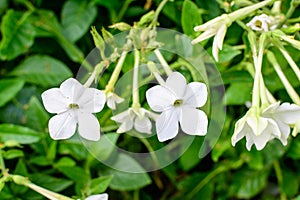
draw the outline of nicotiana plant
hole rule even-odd
[[[48,123],[48,129],[50,136],[53,140],[72,140],[78,134],[84,140],[97,142],[102,140],[101,134],[108,135],[111,131],[120,134],[134,132],[136,136],[147,137],[155,134],[158,141],[167,143],[183,135],[194,136],[207,136],[210,123],[214,121],[210,115],[211,93],[210,86],[204,77],[197,80],[195,72],[187,61],[183,61],[177,66],[170,65],[168,61],[180,58],[162,51],[162,47],[169,45],[158,40],[158,15],[169,0],[162,0],[155,12],[151,11],[143,16],[139,21],[130,25],[124,22],[117,22],[110,27],[122,32],[124,36],[122,42],[116,40],[110,32],[103,28],[100,35],[94,26],[91,31],[98,58],[94,66],[88,62],[82,60],[82,65],[88,72],[86,76],[80,80],[69,78],[63,81],[60,85],[44,91],[41,96],[44,107],[50,113],[55,115],[51,117]],[[290,46],[296,50],[300,50],[300,41],[297,40],[299,28],[298,20],[290,19],[293,13],[300,2],[296,0],[291,1],[290,7],[284,17],[281,8],[282,1],[267,0],[255,3],[245,1],[246,6],[242,6],[235,10],[227,10],[227,13],[216,17],[202,24],[193,24],[196,35],[190,44],[197,45],[204,44],[209,38],[214,37],[211,43],[211,54],[217,65],[222,61],[221,55],[225,47],[226,35],[230,26],[234,24],[240,26],[244,32],[243,40],[245,52],[244,61],[248,63],[247,68],[252,77],[251,103],[245,112],[244,116],[235,122],[231,143],[233,147],[245,137],[247,150],[251,152],[253,144],[257,150],[261,152],[272,140],[277,139],[285,146],[289,144],[292,139],[291,135],[296,137],[300,129],[300,99],[295,85],[299,85],[300,77],[300,70],[295,61],[286,48]],[[23,185],[41,194],[49,199],[72,199],[36,185],[23,176],[11,174],[6,170],[1,156],[1,168],[3,175],[0,180],[0,189],[7,181],[12,181],[19,185]],[[274,94],[267,82],[269,70],[274,70],[282,84],[290,100],[284,100]],[[132,73],[131,78],[127,79],[128,85],[124,85],[128,93],[120,93],[116,90],[116,86],[124,72]],[[278,59],[274,54],[279,52],[290,66],[293,78],[285,74]],[[82,194],[82,198],[89,200],[107,200],[109,195],[90,192]],[[103,129],[100,123],[101,117],[113,120],[118,126],[114,125],[108,130]],[[143,143],[151,153],[153,149],[150,143],[143,138]],[[156,165],[160,165],[159,159],[154,153],[153,160]],[[200,76],[206,77],[209,73],[209,64],[204,72]],[[186,198],[193,199],[195,194],[193,190]],[[233,165],[232,169],[242,164],[243,159]],[[277,166],[275,170],[281,182],[280,173]],[[208,144],[210,151],[215,146]],[[281,192],[281,198],[285,200],[285,195]],[[201,145],[195,144],[199,150]],[[96,88],[91,87],[96,83]],[[297,80],[297,84],[292,83]]]

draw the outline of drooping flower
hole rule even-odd
[[[119,104],[123,102],[125,100],[116,94],[112,92],[109,92],[107,95],[107,105],[110,109],[115,110],[116,108],[116,104]]]
[[[150,134],[151,132],[152,124],[150,120],[150,118],[154,119],[155,121],[156,116],[157,115],[143,108],[134,108],[132,107],[110,118],[113,120],[117,122],[121,123],[120,127],[118,128],[117,133],[123,133],[128,131],[132,129],[133,128],[139,132],[143,133],[147,133]]]
[[[51,138],[56,140],[63,139],[67,139],[73,136],[76,130],[77,125],[78,123],[78,131],[81,136],[86,139],[95,141],[100,139],[100,125],[96,117],[92,113],[100,112],[103,108],[105,103],[105,94],[101,91],[94,88],[86,88],[74,78],[69,78],[60,85],[60,88],[53,88],[46,91],[42,93],[42,100],[46,110],[50,113],[57,114],[50,119],[48,125]]]
[[[173,72],[167,79],[165,85],[158,85],[151,88],[147,90],[146,94],[146,98],[150,108],[156,112],[162,112],[156,120],[156,128],[158,140],[162,142],[174,138],[178,134],[179,128],[179,123],[180,123],[182,131],[190,135],[205,135],[207,131],[208,120],[206,114],[202,111],[196,108],[203,106],[207,100],[207,88],[205,84],[198,82],[194,82],[187,84],[184,76],[178,72]]]
[[[280,106],[280,102],[277,102],[272,104],[264,110],[262,116],[272,118],[277,124],[281,132],[281,136],[277,139],[280,139],[283,145],[287,145],[287,139],[290,133],[290,127],[296,124],[299,119],[300,121],[300,106],[296,105],[297,104],[283,103]]]
[[[256,109],[252,108],[247,112],[245,116],[236,122],[234,133],[232,137],[232,144],[234,147],[236,143],[244,137],[246,137],[246,146],[249,151],[254,143],[258,151],[264,148],[267,142],[275,138],[279,139],[283,145],[287,145],[287,139],[290,133],[290,125],[296,123],[296,120],[300,118],[300,107],[294,104],[284,103],[281,106],[279,101],[270,105],[259,113]]]
[[[108,194],[105,193],[103,194],[92,195],[86,198],[85,200],[108,200]]]
[[[266,32],[273,29],[275,27],[270,25],[272,25],[273,18],[265,14],[260,14],[262,15],[256,16],[249,22],[246,25],[252,29],[252,30],[259,31],[264,31]]]

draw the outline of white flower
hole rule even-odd
[[[117,122],[121,123],[121,126],[118,128],[117,133],[122,133],[126,132],[130,130],[134,127],[138,132],[145,133],[151,133],[152,124],[149,118],[155,119],[156,115],[147,110],[143,108],[130,108],[125,111],[118,114],[110,118],[113,120]]]
[[[116,104],[122,103],[125,100],[114,93],[113,92],[109,92],[107,95],[107,105],[110,109],[115,110],[116,108]]]
[[[49,120],[49,131],[51,138],[56,140],[61,139],[66,139],[72,137],[76,130],[77,123],[78,125],[78,131],[81,136],[86,139],[95,141],[100,139],[100,127],[99,123],[97,119],[92,113],[100,112],[103,108],[105,103],[105,95],[102,91],[92,88],[86,88],[75,79],[69,78],[61,84],[60,88],[53,88],[46,91],[42,93],[42,97],[43,103],[47,111],[51,113],[58,113]]]
[[[287,145],[287,139],[290,133],[290,124],[294,124],[300,116],[300,107],[294,104],[284,103],[281,106],[279,101],[270,105],[259,114],[258,111],[253,108],[250,109],[243,118],[242,118],[236,123],[234,133],[232,137],[232,144],[234,147],[237,142],[244,137],[246,137],[246,146],[249,151],[254,143],[258,151],[264,148],[267,142],[275,138],[277,138],[281,141],[283,145]]]
[[[207,131],[208,120],[206,114],[202,111],[197,109],[197,107],[202,107],[206,103],[207,99],[207,88],[205,84],[197,82],[194,82],[187,84],[184,76],[177,72],[173,72],[167,79],[165,85],[158,85],[151,88],[147,90],[146,94],[146,98],[149,105],[151,109],[157,112],[162,112],[158,117],[156,121],[156,129],[159,141],[165,141],[174,138],[178,133],[178,122],[180,122],[181,128],[184,132],[190,135],[205,135]]]
[[[281,135],[279,139],[280,139],[283,145],[287,145],[287,139],[290,133],[290,126],[291,126],[297,123],[297,120],[300,120],[300,106],[299,106],[295,104],[286,103],[282,103],[280,106],[280,102],[276,102],[267,107],[262,114],[262,116],[272,118],[277,124],[282,134]],[[295,125],[295,126],[297,130],[297,125]]]
[[[218,56],[219,50],[222,50],[223,42],[226,34],[227,28],[232,22],[228,16],[228,15],[225,14],[212,20],[202,25],[201,25],[194,27],[195,32],[196,31],[204,31],[201,35],[192,41],[192,44],[198,43],[203,41],[213,36],[215,36],[213,41],[212,52],[214,58],[218,61]]]
[[[266,32],[272,29],[271,24],[273,20],[271,19],[273,18],[265,14],[262,14],[258,16],[255,16],[249,23],[245,24],[253,30],[258,31],[262,31]]]
[[[86,198],[85,200],[108,200],[108,194],[105,193],[103,194],[92,195]]]

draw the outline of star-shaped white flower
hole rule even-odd
[[[287,145],[287,139],[290,133],[290,124],[295,123],[300,116],[300,107],[294,104],[284,103],[281,106],[279,101],[270,105],[266,108],[259,114],[252,108],[247,112],[245,116],[236,122],[234,133],[232,137],[232,142],[233,146],[241,139],[246,136],[246,146],[249,151],[254,143],[258,151],[264,148],[267,142],[275,138],[277,138],[281,141],[283,145]]]
[[[178,134],[179,128],[179,123],[180,123],[182,131],[190,135],[205,135],[207,131],[208,121],[206,114],[202,111],[196,108],[201,107],[207,102],[207,88],[205,84],[198,82],[194,82],[187,84],[184,76],[178,72],[173,72],[167,79],[165,85],[158,85],[151,88],[147,90],[146,94],[146,98],[149,105],[151,109],[157,112],[162,112],[156,120],[156,128],[158,140],[162,142],[174,138]]]
[[[147,133],[150,134],[151,132],[152,124],[150,120],[150,118],[154,119],[156,118],[156,114],[152,113],[149,111],[143,108],[138,107],[140,108],[130,108],[110,118],[113,120],[117,122],[121,123],[120,127],[118,128],[117,133],[124,133],[130,130],[134,127],[136,131],[143,133]]]
[[[110,109],[115,110],[116,108],[116,104],[120,104],[121,103],[125,100],[124,99],[120,97],[116,94],[112,92],[109,92],[107,95],[107,105]]]
[[[86,198],[85,200],[108,200],[108,194],[105,193],[103,194],[92,195]]]
[[[46,91],[42,93],[42,97],[43,103],[45,107],[48,112],[57,114],[50,119],[48,124],[50,136],[55,140],[63,139],[67,139],[73,136],[76,130],[77,125],[78,123],[78,131],[81,136],[86,139],[95,141],[100,139],[100,125],[96,117],[92,113],[100,112],[103,108],[105,103],[105,95],[102,91],[92,88],[86,88],[74,78],[69,78],[60,85],[60,88],[53,88]]]
[[[253,30],[258,31],[262,31],[266,32],[272,29],[271,24],[273,20],[271,19],[273,18],[265,14],[260,14],[262,15],[256,16],[249,22],[246,25],[252,29]]]

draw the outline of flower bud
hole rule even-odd
[[[117,29],[121,31],[127,31],[131,29],[131,26],[128,24],[124,22],[118,22],[120,23],[116,23],[110,26],[109,27],[109,28],[113,28]]]
[[[95,45],[99,50],[104,52],[105,48],[105,44],[103,39],[97,31],[95,27],[93,25],[91,28],[91,31],[90,31],[93,37],[94,43]]]

